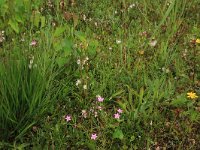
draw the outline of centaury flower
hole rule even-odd
[[[37,41],[35,40],[33,40],[30,44],[30,46],[36,46],[37,45]]]
[[[119,114],[124,112],[123,111],[123,110],[119,108],[117,111]]]
[[[70,115],[66,115],[65,118],[65,119],[67,122],[71,121],[71,116]]]
[[[92,140],[96,140],[97,136],[97,134],[91,134],[91,138]]]
[[[104,100],[104,98],[99,95],[96,96],[98,102],[103,102]]]
[[[194,99],[198,98],[197,94],[193,92],[188,92],[187,95],[188,98],[193,99]]]
[[[117,119],[121,118],[120,117],[120,115],[121,114],[118,113],[114,114],[114,118]]]

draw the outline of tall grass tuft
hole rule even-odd
[[[0,139],[4,141],[12,141],[21,138],[40,118],[43,115],[54,105],[56,96],[54,88],[54,79],[56,73],[52,74],[52,66],[50,61],[44,57],[41,56],[37,58],[30,60],[30,58],[21,53],[19,53],[12,56],[6,56],[6,60],[2,61],[0,64],[0,110]]]

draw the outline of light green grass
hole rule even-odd
[[[179,0],[166,1],[157,0],[153,1],[149,0],[136,1],[132,0],[110,1],[106,0],[93,2],[89,0],[75,0],[74,6],[71,1],[65,1],[63,9],[60,5],[60,0],[52,1],[50,5],[47,1],[35,1],[31,3],[26,0],[22,2],[15,0],[15,7],[8,2],[0,1],[1,15],[0,31],[5,30],[5,40],[0,44],[1,70],[0,75],[1,121],[1,148],[6,149],[114,149],[155,149],[159,147],[163,149],[199,149],[199,127],[200,115],[199,111],[200,105],[199,98],[192,100],[186,96],[191,91],[200,96],[200,51],[200,45],[190,42],[200,37],[199,16],[196,12],[200,9],[198,0]],[[115,119],[114,115],[120,107],[123,111],[119,119]],[[37,67],[29,69],[29,64],[32,56]],[[98,102],[96,97],[98,94],[104,98],[104,102]],[[82,110],[87,110],[87,118],[82,117]],[[35,47],[28,45],[34,40],[38,41]],[[70,115],[72,120],[68,122],[64,119],[66,115]],[[95,141],[90,138],[95,132],[98,136]],[[157,43],[153,46],[149,45],[154,39]],[[82,82],[77,86],[77,79]],[[98,110],[98,106],[102,106],[102,110]],[[21,41],[22,37],[26,41]],[[96,111],[98,116],[94,115]]]

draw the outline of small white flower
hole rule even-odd
[[[56,23],[54,22],[52,22],[52,26],[55,27],[56,25]]]
[[[166,73],[169,73],[170,71],[168,67],[166,70]]]
[[[100,95],[96,95],[96,98],[101,97]]]
[[[83,18],[84,22],[86,19],[86,15],[84,13]]]
[[[79,86],[77,85],[81,84],[81,80],[79,78],[76,82],[76,86]]]
[[[94,115],[96,118],[98,115],[98,114],[95,110]]]
[[[82,65],[85,65],[89,59],[87,56],[83,61]]]
[[[74,48],[77,48],[79,46],[76,44],[74,44]]]
[[[115,15],[116,14],[119,12],[115,11]]]
[[[94,107],[92,107],[91,109],[90,107],[90,112],[94,112]]]
[[[103,107],[99,106],[96,108],[101,111],[103,109],[101,108]]]
[[[30,62],[30,64],[33,64],[33,59],[31,59]]]
[[[87,114],[86,110],[82,110],[82,116],[85,118],[87,118]]]
[[[85,60],[88,61],[89,59],[90,58],[86,57]]]
[[[87,90],[85,89],[87,89],[87,85],[83,85],[83,89]]]
[[[28,66],[30,70],[32,68],[32,64],[30,64]]]
[[[81,61],[79,58],[77,61],[78,66],[79,64],[80,66]]]
[[[157,40],[153,40],[149,42],[149,45],[153,47],[155,47],[157,43]]]
[[[121,40],[116,40],[116,43],[119,44],[121,43]]]
[[[1,44],[4,40],[5,41],[4,31],[0,31],[0,42]]]
[[[135,4],[134,3],[130,5],[129,8],[131,8],[135,7]]]
[[[112,47],[109,47],[109,50],[112,50]]]
[[[169,68],[162,67],[162,71],[166,73],[169,73],[170,72]]]
[[[29,65],[28,66],[30,70],[32,67],[32,65],[34,68],[35,64],[34,67],[33,65],[34,57],[35,56],[31,56],[30,58]]]
[[[153,123],[151,119],[150,123],[151,127]]]

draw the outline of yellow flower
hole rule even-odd
[[[196,39],[196,43],[200,44],[200,39]]]
[[[145,54],[144,53],[144,50],[140,50],[139,53],[141,55]]]
[[[192,92],[188,92],[187,95],[188,98],[195,99],[199,97],[195,94],[197,93]]]

